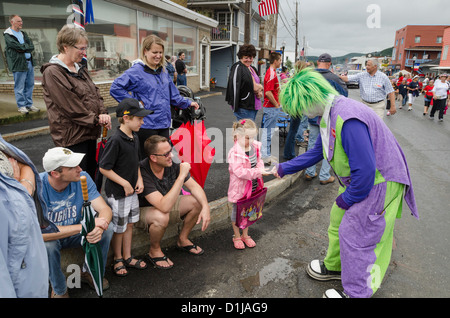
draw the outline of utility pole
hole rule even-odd
[[[244,39],[244,43],[246,44],[250,44],[250,40],[251,36],[250,34],[251,30],[251,1],[253,0],[246,0],[245,7],[245,22]]]
[[[297,62],[298,58],[298,1],[296,1],[296,9],[295,26],[296,29],[295,34],[295,62],[293,63]]]

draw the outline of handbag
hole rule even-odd
[[[258,178],[258,186],[256,190],[252,193],[252,182],[251,180],[247,183],[244,197],[236,202],[236,226],[241,229],[245,229],[254,223],[262,217],[262,212],[267,192],[267,188],[263,186],[263,182],[262,179]]]

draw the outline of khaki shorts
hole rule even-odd
[[[182,220],[180,216],[179,205],[180,202],[183,195],[179,195],[175,203],[170,212],[169,219],[169,224],[176,224],[182,222]]]
[[[180,216],[179,205],[180,201],[183,196],[181,195],[179,195],[174,205],[169,213],[169,224],[176,224],[182,222],[182,220]],[[151,209],[155,207],[151,206],[149,207],[144,207],[144,215]],[[148,225],[147,223],[146,226]]]

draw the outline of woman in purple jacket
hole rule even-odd
[[[131,93],[131,97],[137,99],[144,108],[153,111],[153,114],[144,117],[144,123],[141,127],[138,133],[142,158],[146,157],[144,149],[144,143],[147,138],[153,135],[160,135],[169,139],[169,130],[171,123],[171,105],[181,109],[185,109],[190,106],[197,108],[200,106],[197,103],[184,98],[180,94],[165,67],[164,50],[164,42],[158,37],[154,35],[149,35],[144,40],[142,44],[141,55],[140,59],[134,61],[132,67],[126,71],[119,77],[115,79],[111,86],[110,91],[111,96],[119,102],[125,98],[129,98]]]

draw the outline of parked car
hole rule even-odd
[[[356,81],[350,81],[346,82],[346,84],[348,88],[353,87],[359,88],[359,83]],[[351,75],[355,75],[362,72],[361,70],[348,70],[347,76]]]

